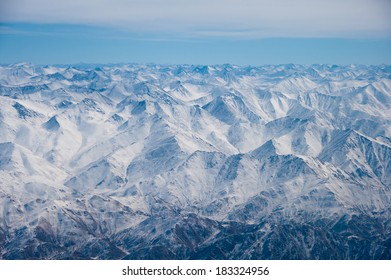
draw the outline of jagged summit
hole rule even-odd
[[[38,66],[22,64],[0,66],[0,258],[7,259],[244,259],[390,259],[391,156],[391,67],[385,66],[298,65],[294,64],[239,67],[234,65],[154,65],[126,64],[108,65]]]

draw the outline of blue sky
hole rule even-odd
[[[252,65],[294,63],[310,64],[315,63],[346,64],[391,64],[391,1],[387,0],[245,0],[200,0],[196,1],[178,0],[76,0],[60,1],[38,0],[3,0],[0,5],[0,63],[13,63],[23,61],[41,64],[102,63],[121,63],[126,62],[175,64],[179,63],[194,64],[217,64],[230,63],[242,65]]]

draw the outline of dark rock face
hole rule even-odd
[[[38,113],[34,111],[27,108],[21,104],[17,102],[13,105],[13,106],[18,113],[20,118],[24,119],[33,118],[39,115]]]
[[[60,127],[60,125],[56,118],[57,117],[54,117],[50,118],[47,122],[43,124],[44,128],[45,128],[50,131],[57,131]]]
[[[389,242],[389,236],[391,232],[391,228],[385,228],[387,221],[362,215],[349,218],[343,217],[338,221],[321,220],[307,223],[301,223],[291,220],[280,223],[263,223],[256,225],[248,225],[236,222],[219,223],[194,216],[190,221],[186,218],[175,225],[171,231],[152,240],[148,239],[138,239],[138,242],[134,242],[132,230],[126,232],[127,237],[120,240],[121,246],[126,246],[127,251],[135,251],[125,258],[130,259],[261,259],[295,259],[299,260],[308,259],[391,259],[391,248]],[[365,225],[365,231],[361,230]],[[136,247],[141,249],[132,250]],[[163,249],[158,252],[157,248]]]
[[[4,259],[144,259],[166,260],[171,259],[258,259],[295,260],[318,259],[323,260],[370,259],[391,259],[391,229],[389,224],[385,219],[367,215],[343,216],[335,220],[321,219],[309,222],[300,222],[293,220],[288,220],[280,222],[266,219],[258,224],[250,225],[238,222],[219,222],[191,214],[186,216],[179,215],[173,218],[157,217],[151,217],[144,221],[140,227],[133,229],[127,229],[108,237],[93,237],[73,236],[73,242],[66,242],[55,236],[48,223],[42,223],[31,232],[26,228],[22,228],[15,232],[11,242],[4,241],[5,234],[3,230],[1,237],[1,246],[7,249],[7,254],[0,256]]]

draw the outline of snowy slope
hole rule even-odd
[[[391,74],[389,66],[269,65],[258,67],[173,65],[43,66],[21,63],[0,67],[0,254],[2,259],[117,259],[121,258],[232,259],[370,259],[391,258],[391,124]]]

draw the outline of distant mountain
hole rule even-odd
[[[391,259],[391,70],[390,66],[282,65],[269,65],[258,67],[241,67],[233,65],[139,65],[135,64],[88,66],[38,66],[22,63],[0,66],[0,258],[5,259]]]

